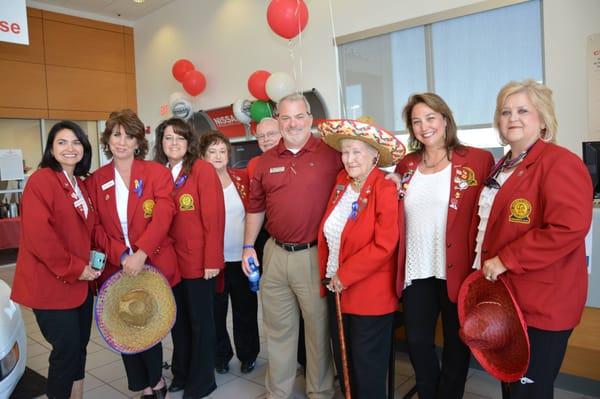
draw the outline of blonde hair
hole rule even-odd
[[[499,120],[504,103],[509,96],[516,93],[525,93],[537,111],[545,126],[540,132],[540,138],[546,142],[554,142],[557,132],[558,125],[555,113],[554,104],[552,98],[552,90],[543,84],[531,79],[520,82],[512,81],[502,87],[497,96],[496,107],[494,115],[494,127],[500,132],[499,127]],[[505,142],[500,133],[500,141]]]

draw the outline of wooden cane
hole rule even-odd
[[[341,294],[337,291],[335,295],[336,304],[336,308],[337,322],[339,335],[341,358],[343,378],[344,378],[345,398],[347,399],[351,399],[351,395],[349,375],[347,356],[344,329],[341,310]]]

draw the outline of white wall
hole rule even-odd
[[[332,116],[338,116],[338,94],[335,56],[329,0],[306,0],[309,10],[309,23],[302,35],[302,43],[296,42],[291,51],[287,42],[270,31],[266,21],[267,0],[177,0],[135,23],[135,39],[138,106],[141,118],[154,128],[160,119],[160,105],[167,103],[170,92],[182,91],[180,84],[173,79],[170,71],[173,62],[179,58],[188,58],[206,75],[208,84],[205,91],[195,99],[195,109],[207,109],[232,103],[235,99],[250,97],[246,84],[248,76],[257,69],[292,73],[295,65],[299,89],[317,88],[323,96]],[[587,106],[585,44],[587,34],[600,32],[600,0],[543,0],[544,20],[545,72],[548,84],[554,91],[560,127],[557,141],[579,154],[582,140],[589,139],[587,131]],[[335,37],[481,2],[468,0],[424,1],[419,0],[331,0]],[[507,46],[511,43],[499,43]]]
[[[298,87],[303,90],[315,87],[326,96],[327,105],[337,114],[336,97],[336,68],[327,1],[313,0],[309,2],[309,23],[302,35],[302,43],[298,42],[292,47],[294,58],[293,61],[288,41],[272,33],[266,22],[267,1],[245,0],[215,0],[209,1],[179,0],[164,7],[136,23],[134,30],[135,38],[138,105],[140,115],[146,123],[154,127],[159,119],[159,106],[167,102],[170,93],[183,90],[180,85],[171,75],[171,66],[176,59],[189,58],[207,78],[207,89],[195,98],[195,109],[208,109],[233,103],[238,98],[251,98],[246,85],[249,75],[256,70],[263,69],[273,72],[282,71],[292,74],[295,65]]]
[[[544,0],[543,6],[544,20],[545,74],[548,86],[553,89],[559,127],[558,142],[580,155],[581,151],[581,142],[594,139],[600,141],[600,136],[593,137],[588,130],[587,79],[586,60],[586,43],[588,35],[595,33],[600,33],[600,1],[594,0],[579,0],[573,1],[551,0]]]

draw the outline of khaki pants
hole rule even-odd
[[[267,335],[268,367],[266,377],[266,386],[270,398],[291,398],[297,368],[296,361],[300,310],[304,319],[307,356],[306,385],[308,398],[332,398],[334,394],[332,357],[329,342],[329,335],[326,299],[320,296],[320,278],[316,247],[296,252],[289,252],[276,245],[273,239],[269,239],[265,245],[263,264],[263,275],[261,281],[261,297],[264,323]]]

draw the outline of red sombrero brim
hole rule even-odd
[[[405,147],[392,133],[374,125],[354,120],[340,119],[322,121],[318,125],[318,129],[324,141],[333,148],[339,151],[341,150],[341,141],[345,139],[351,139],[363,141],[377,149],[380,155],[379,157],[378,166],[385,167],[392,166],[399,162],[405,154]]]
[[[471,351],[482,367],[491,375],[501,381],[510,382],[519,380],[526,373],[529,363],[530,349],[526,323],[521,311],[503,277],[499,278],[496,282],[491,282],[485,279],[482,273],[478,271],[470,274],[463,283],[460,289],[458,297],[458,312],[459,320],[462,327],[471,310],[479,303],[484,300],[502,303],[504,307],[511,310],[509,314],[510,344],[503,348],[497,350],[489,349],[481,349],[470,347]]]

